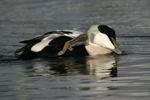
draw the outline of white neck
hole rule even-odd
[[[102,55],[107,54],[112,52],[112,51],[108,49],[98,45],[94,44],[90,42],[89,41],[89,45],[85,46],[87,51],[89,54],[90,55]]]

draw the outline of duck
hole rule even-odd
[[[32,39],[22,41],[19,43],[24,43],[24,45],[17,49],[14,53],[17,54],[21,52],[22,52],[18,57],[18,59],[29,59],[42,58],[61,57],[79,57],[86,56],[103,55],[108,54],[113,52],[119,55],[122,54],[121,50],[120,50],[118,45],[116,41],[116,34],[114,29],[107,25],[92,25],[86,33],[80,34],[76,34],[75,32],[69,31],[64,31],[58,30],[60,31],[54,31],[48,32],[43,35],[38,36]]]

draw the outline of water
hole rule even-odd
[[[98,99],[107,100],[149,100],[150,94],[150,44],[149,46],[150,40],[150,9],[150,0],[62,0],[1,0],[0,3],[0,64],[0,100],[74,100],[100,100]],[[109,25],[115,29],[117,34],[117,41],[122,51],[126,53],[125,55],[110,55],[75,58],[66,58],[41,59],[27,60],[17,60],[13,53],[21,45],[17,42],[28,39],[47,32],[59,29],[79,30],[85,33],[92,24],[105,24]]]

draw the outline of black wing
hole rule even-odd
[[[51,35],[52,34],[61,34],[59,35],[64,34],[72,34],[72,32],[66,31],[50,31],[52,32],[48,32],[43,35],[39,36],[29,40],[22,41],[19,43],[24,43],[26,44],[17,49],[14,53],[18,53],[23,51],[27,48],[29,48],[36,44],[37,43],[42,42],[40,41],[47,37]]]

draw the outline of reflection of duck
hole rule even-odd
[[[117,68],[119,59],[118,56],[112,55],[106,55],[102,56],[98,56],[90,57],[90,60],[87,61],[87,65],[88,65],[90,71],[89,71],[91,75],[93,75],[101,77],[101,78],[117,76]]]
[[[22,95],[17,96],[18,99],[25,99],[27,100],[31,98],[35,95],[37,95],[41,93],[41,91],[45,91],[46,94],[48,90],[49,92],[47,93],[51,93],[51,90],[55,92],[51,94],[55,94],[57,90],[58,92],[68,90],[68,93],[73,90],[73,93],[77,93],[74,91],[80,91],[80,95],[81,94],[87,93],[85,91],[89,92],[88,96],[93,90],[95,94],[96,93],[94,96],[101,96],[101,92],[98,91],[100,90],[104,90],[115,89],[115,87],[111,87],[110,83],[106,83],[111,81],[111,79],[103,79],[101,78],[105,78],[118,75],[117,74],[117,67],[118,59],[119,61],[118,55],[103,55],[105,56],[83,57],[66,57],[50,59],[51,61],[43,59],[39,59],[23,61],[23,62],[28,64],[24,64],[20,65],[23,67],[17,66],[13,69],[15,69],[17,73],[17,81],[15,81],[14,86],[11,87],[11,90],[9,86],[5,88],[14,92],[14,90],[19,90],[24,93],[25,93],[22,97]],[[59,96],[60,99],[63,96]],[[58,95],[54,96],[57,97]]]
[[[107,77],[117,76],[117,64],[119,60],[118,55],[103,55],[105,56],[81,57],[73,58],[73,57],[53,59],[53,60],[49,62],[49,61],[45,60],[41,62],[39,61],[34,64],[32,68],[32,72],[28,72],[29,76],[36,75],[48,76],[55,75],[73,75],[92,75],[97,76],[102,78]],[[28,71],[31,71],[31,67],[30,70]]]
[[[111,53],[113,51],[117,53],[117,54],[121,54],[121,52],[115,40],[116,40],[116,38],[115,31],[111,28],[105,25],[94,25],[89,29],[88,33],[85,33],[78,36],[71,32],[65,31],[57,31],[49,32],[43,35],[30,40],[23,41],[20,43],[25,43],[25,45],[16,50],[15,53],[19,53],[19,52],[23,51],[19,58],[22,59],[28,59],[40,57],[48,57],[67,56],[80,56],[95,55]]]

